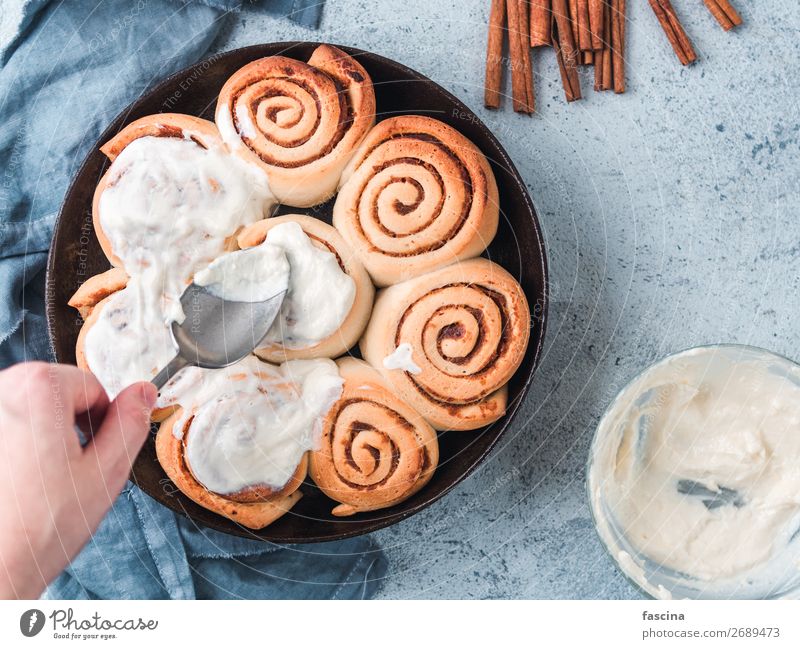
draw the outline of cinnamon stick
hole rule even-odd
[[[743,21],[733,6],[726,0],[704,0],[707,7],[712,14],[717,20],[720,25],[725,31],[729,31],[734,27],[742,24]]]
[[[625,24],[626,0],[611,0],[611,44],[613,75],[613,88],[615,93],[620,94],[625,92],[624,52],[625,48]]]
[[[603,0],[603,33],[608,34],[608,40],[604,42],[602,50],[596,51],[594,60],[595,72],[595,82],[594,87],[596,91],[603,91],[611,89],[613,85],[612,44],[610,38],[611,33],[610,22],[610,7],[607,0]]]
[[[512,88],[512,104],[515,111],[529,114],[534,111],[534,102],[532,80],[532,71],[530,57],[527,0],[506,0],[507,4],[509,47],[511,62]]]
[[[555,50],[566,98],[568,102],[574,101],[581,98],[581,93],[577,68],[577,54],[568,12],[567,0],[552,0],[552,9],[554,24],[553,46]]]
[[[486,62],[484,103],[487,108],[498,108],[501,104],[501,90],[503,71],[502,51],[505,14],[505,0],[492,0],[490,10]]]
[[[603,71],[603,50],[594,52],[594,91],[601,91],[605,90],[604,86]]]
[[[550,0],[530,0],[530,43],[531,47],[547,46],[551,44],[552,39],[551,34],[551,15]]]
[[[670,0],[648,0],[678,58],[683,65],[688,65],[696,60],[696,54],[691,43],[680,22],[671,4]]]
[[[569,16],[570,26],[572,31],[573,39],[576,49],[579,49],[579,36],[578,13],[578,0],[568,0]]]
[[[578,35],[577,44],[579,49],[583,51],[592,51],[591,35],[589,19],[589,0],[577,0],[576,14],[575,18],[578,28]]]
[[[604,31],[604,4],[603,0],[588,0],[588,4],[589,26],[592,45],[590,49],[599,50],[603,49],[606,39]]]

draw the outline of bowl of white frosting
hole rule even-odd
[[[624,574],[645,593],[660,598],[725,599],[793,598],[800,595],[800,364],[763,349],[739,345],[701,346],[674,354],[647,368],[622,390],[602,416],[592,443],[586,474],[590,503],[599,537]]]

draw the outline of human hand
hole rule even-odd
[[[156,399],[156,388],[148,382],[127,387],[111,404],[96,377],[76,367],[36,362],[21,364],[0,372],[0,491],[3,501],[0,525],[0,598],[37,598],[89,539],[121,490],[129,474],[131,464],[145,440],[149,429],[149,416]],[[79,442],[75,425],[94,436],[83,448]]]

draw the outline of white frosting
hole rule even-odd
[[[241,135],[237,130],[232,118],[230,108],[226,103],[218,107],[215,121],[219,131],[223,138],[233,150],[244,149],[247,147],[242,140],[242,136],[253,139],[257,136],[257,132],[248,112],[245,107],[237,104],[237,111],[236,115],[241,131]]]
[[[99,198],[99,217],[103,230],[131,278],[127,289],[111,297],[88,332],[85,341],[85,353],[88,365],[112,398],[124,387],[137,381],[151,379],[175,354],[169,336],[169,322],[183,320],[180,297],[193,275],[225,251],[226,241],[243,225],[261,219],[274,202],[262,171],[219,148],[204,149],[189,138],[142,137],[126,146],[110,167],[107,186]]]
[[[298,224],[294,222],[286,222],[275,226],[267,232],[265,243],[279,247],[285,252],[290,268],[289,289],[277,319],[264,341],[268,343],[276,343],[291,349],[313,346],[336,332],[349,313],[355,298],[356,289],[354,280],[341,269],[335,255],[331,252],[316,247]]]
[[[399,369],[414,374],[421,373],[421,369],[413,360],[413,351],[411,343],[403,342],[389,355],[383,359],[383,366],[387,369],[392,370]]]
[[[228,301],[245,302],[260,302],[268,299],[287,289],[289,285],[290,267],[283,248],[265,242],[258,246],[225,254],[212,261],[209,266],[195,274],[193,283],[207,288],[209,293]]]
[[[252,355],[232,366],[218,370],[204,370],[193,367],[184,370],[162,391],[166,403],[181,403],[184,411],[172,430],[180,438],[186,422],[192,417],[186,441],[186,460],[195,478],[212,492],[230,494],[255,485],[266,485],[275,489],[282,488],[295,472],[304,453],[318,446],[322,420],[341,394],[343,382],[334,363],[327,359],[289,361],[279,367],[262,362]]]
[[[799,577],[800,540],[794,536],[800,526],[800,368],[791,362],[761,350],[730,346],[695,349],[670,357],[650,368],[622,392],[601,421],[592,453],[589,480],[593,509],[601,537],[631,578],[655,596],[723,596],[757,597],[798,586],[785,583],[787,579]]]
[[[237,104],[236,117],[237,115],[237,121],[241,135],[250,139],[255,139],[258,135],[258,131],[255,125],[252,121],[250,114],[245,105],[241,104]],[[241,138],[237,137],[234,141],[241,142]]]
[[[151,290],[167,297],[169,320],[183,320],[179,298],[194,273],[207,265],[225,251],[225,241],[242,225],[261,219],[273,202],[264,173],[220,148],[205,149],[189,139],[144,137],[131,142],[115,160],[110,169],[107,186],[99,199],[99,216],[103,229],[126,270],[132,276],[156,268],[159,272],[150,274]]]
[[[111,295],[104,304],[98,318],[88,330],[84,342],[84,352],[87,364],[112,399],[124,388],[138,381],[150,379],[175,356],[176,351],[169,330],[164,323],[164,313],[161,298],[145,288],[140,277],[133,276],[125,288]]]

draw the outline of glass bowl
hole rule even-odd
[[[654,474],[647,475],[647,468],[652,466],[652,449],[642,453],[639,448],[646,447],[647,426],[654,420],[648,414],[666,403],[658,377],[664,372],[674,373],[672,366],[696,368],[698,362],[710,364],[720,361],[747,370],[742,376],[751,381],[786,379],[790,390],[800,387],[800,364],[761,348],[742,345],[726,344],[691,348],[668,356],[645,369],[620,391],[601,418],[592,441],[587,466],[587,489],[595,528],[604,546],[619,568],[634,586],[653,598],[724,599],[760,599],[797,598],[800,594],[800,492],[788,512],[786,525],[773,535],[771,530],[766,530],[775,547],[765,561],[733,573],[717,576],[690,574],[655,558],[641,549],[640,540],[655,538],[657,530],[646,528],[648,536],[639,531],[634,540],[631,531],[639,520],[659,520],[668,524],[678,508],[666,509],[653,499],[645,508],[656,507],[653,511],[637,516],[627,530],[621,525],[613,504],[628,503],[634,489],[618,489],[609,478],[619,470],[635,467],[633,473],[650,481]],[[688,482],[673,474],[661,482],[655,473],[658,489],[673,489]],[[742,534],[732,538],[721,538],[725,546],[742,542],[736,548],[745,547]],[[758,500],[753,503],[738,500],[723,503],[728,506],[762,506]],[[713,510],[721,504],[713,499],[703,499],[704,506],[715,516]],[[680,502],[699,495],[678,490]],[[685,390],[689,382],[669,385],[671,389]],[[761,401],[755,400],[745,406],[761,408]],[[648,461],[644,468],[636,465],[646,457]],[[659,445],[658,452],[667,453],[669,449]],[[683,529],[674,525],[671,531],[681,533]],[[685,540],[686,547],[695,547],[690,540]],[[774,399],[766,407],[775,408]],[[747,466],[738,459],[737,467]],[[668,415],[661,420],[675,421]],[[690,396],[692,400],[699,393],[695,391]],[[697,501],[687,506],[697,508]],[[796,465],[800,472],[800,456]],[[723,488],[720,493],[730,492]]]

